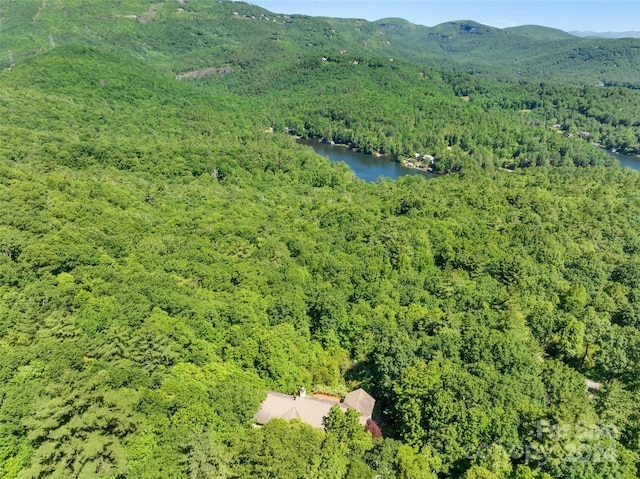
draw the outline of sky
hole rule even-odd
[[[460,20],[472,20],[488,25],[500,28],[523,25],[540,25],[568,31],[620,32],[633,30],[640,31],[640,0],[609,1],[605,0],[562,0],[558,1],[540,0],[502,0],[498,1],[478,0],[388,0],[384,1],[354,0],[338,1],[332,0],[245,0],[276,13],[365,19],[371,21],[390,17],[403,18],[415,24],[430,26],[449,21]]]

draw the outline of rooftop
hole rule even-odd
[[[351,392],[344,398],[343,403],[348,407],[357,410],[365,418],[371,418],[375,404],[375,399],[362,389],[361,388]]]
[[[267,397],[263,402],[259,411],[254,418],[258,424],[264,424],[274,418],[281,418],[286,420],[290,420],[296,418],[315,427],[319,428],[323,427],[323,419],[334,405],[338,404],[343,411],[346,411],[347,407],[339,403],[326,399],[311,396],[303,397],[282,394],[277,392],[267,391]]]
[[[287,420],[298,419],[317,428],[323,428],[323,419],[334,405],[338,405],[342,410],[355,409],[361,414],[360,421],[364,426],[367,419],[371,417],[376,400],[363,390],[359,389],[348,394],[342,402],[321,397],[307,396],[293,396],[271,391],[267,391],[267,397],[263,402],[260,409],[254,418],[258,424],[262,425],[274,418],[279,418]]]

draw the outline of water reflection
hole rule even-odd
[[[622,167],[628,167],[635,170],[640,171],[640,157],[633,156],[629,156],[621,154],[609,152],[609,154],[617,159],[620,163]]]
[[[378,157],[354,151],[346,147],[333,145],[313,139],[299,139],[298,142],[313,148],[315,152],[335,162],[345,162],[354,172],[358,178],[362,179],[368,182],[376,181],[380,176],[395,179],[408,174],[415,175],[421,175],[428,179],[437,176],[430,173],[408,168],[386,156]],[[628,167],[640,172],[640,157],[630,156],[615,153],[608,151],[608,153],[619,161],[622,167]]]
[[[408,168],[386,156],[378,157],[354,151],[346,147],[327,144],[314,139],[299,139],[298,142],[313,148],[315,152],[335,162],[345,162],[354,172],[358,178],[362,179],[368,182],[376,181],[380,176],[395,179],[405,175],[418,175],[423,176],[428,179],[433,177],[434,175],[430,173]]]

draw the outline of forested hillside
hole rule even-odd
[[[418,152],[435,157],[434,170],[445,173],[470,167],[509,168],[551,164],[603,164],[607,157],[590,147],[594,144],[633,155],[640,152],[639,90],[640,80],[640,39],[583,39],[555,30],[529,26],[501,30],[471,22],[454,22],[428,28],[393,19],[374,22],[277,14],[243,2],[168,1],[154,3],[144,0],[104,2],[26,0],[22,2],[2,1],[0,5],[2,20],[2,48],[0,69],[18,65],[34,53],[69,44],[89,45],[136,59],[169,74],[207,84],[221,84],[242,97],[258,98],[251,107],[263,126],[347,144],[362,151],[389,154],[401,160]]]
[[[204,84],[225,85],[233,92],[244,97],[256,98],[253,109],[263,126],[279,131],[289,131],[305,137],[316,137],[355,148],[368,153],[380,152],[401,159],[419,153],[435,157],[435,171],[445,173],[466,168],[523,168],[532,166],[589,165],[605,164],[612,159],[593,145],[616,149],[629,154],[640,153],[640,92],[623,88],[581,88],[557,85],[500,83],[463,74],[449,73],[385,59],[338,55],[328,57],[303,57],[292,64],[262,67],[220,77],[216,76],[198,80]]]
[[[415,63],[483,75],[489,78],[522,81],[556,81],[582,86],[594,86],[598,84],[640,86],[640,38],[611,39],[575,37],[555,29],[532,26],[499,29],[462,19],[433,27],[415,25],[400,19],[383,19],[375,23],[357,19],[315,18],[302,15],[282,15],[243,2],[188,0],[122,0],[89,2],[85,0],[44,1],[40,0],[1,0],[0,11],[2,20],[0,68],[5,68],[51,46],[79,42],[127,53],[156,66],[178,73],[232,63],[241,65],[308,53],[333,54],[343,50],[355,53],[404,59]]]
[[[318,35],[317,27],[335,20],[285,19],[243,3],[109,1],[3,2],[1,41],[12,49],[13,60],[0,71],[0,477],[211,478],[632,478],[638,476],[640,445],[640,174],[612,163],[594,143],[638,153],[637,89],[503,81],[390,58],[370,45],[361,50],[301,52],[292,39]],[[365,431],[354,416],[333,410],[323,431],[297,421],[274,420],[256,429],[252,419],[268,389],[290,394],[301,388],[339,395],[360,386],[377,398],[375,417],[383,436]],[[334,164],[299,145],[286,130],[394,155],[432,154],[442,176],[428,181],[418,176],[364,183],[343,164]],[[273,25],[294,31],[288,40],[274,37],[271,54],[239,41],[252,31],[274,34]],[[176,73],[223,67],[199,78],[177,80]],[[205,12],[230,11],[227,20],[212,24]]]

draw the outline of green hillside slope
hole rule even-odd
[[[279,15],[243,2],[209,2],[194,0],[182,3],[171,0],[152,2],[137,0],[89,3],[81,1],[49,2],[38,0],[13,1],[1,0],[0,7],[2,19],[0,68],[4,68],[52,45],[81,42],[133,55],[159,68],[179,72],[227,64],[276,59],[284,54],[316,52],[323,54],[344,50],[389,56],[443,68],[455,68],[478,72],[491,77],[534,80],[555,80],[582,85],[611,84],[640,86],[640,39],[587,39],[575,37],[553,29],[528,26],[502,30],[469,21],[450,22],[430,28],[390,19],[373,23],[366,21]]]
[[[553,80],[571,84],[594,85],[602,83],[640,86],[640,55],[640,44],[637,39],[622,39],[612,42],[607,39],[581,39],[551,28],[529,26],[504,29],[493,28],[470,21],[449,22],[431,28],[401,23],[390,23],[383,21],[378,23],[400,56],[415,62],[422,62],[440,67],[451,67],[480,74],[492,78],[544,81]]]
[[[322,137],[369,152],[389,153],[401,159],[419,152],[436,156],[436,169],[446,173],[466,166],[513,167],[535,164],[602,163],[606,157],[585,146],[592,142],[634,155],[640,150],[640,124],[634,119],[638,94],[625,90],[616,108],[611,108],[608,92],[597,92],[595,85],[607,82],[633,86],[637,72],[637,41],[632,39],[615,41],[574,38],[552,29],[529,27],[501,30],[471,22],[452,22],[428,29],[402,20],[389,19],[375,23],[353,20],[278,15],[242,2],[132,2],[65,3],[11,2],[2,7],[3,23],[0,39],[7,50],[5,67],[28,60],[31,54],[70,44],[86,44],[120,55],[135,58],[170,76],[207,75],[206,84],[229,88],[237,94],[254,96],[270,93],[269,103],[260,97],[253,104],[264,128],[291,128],[301,134]],[[422,62],[439,71],[471,72],[474,76],[461,80],[464,85],[482,83],[470,100],[482,100],[483,109],[453,99],[452,90],[469,97],[457,78],[447,89],[429,68],[414,66]],[[538,85],[557,79],[563,81],[570,77],[572,82],[591,85],[589,93],[567,87],[564,91]],[[553,112],[558,98],[582,96],[590,100]],[[524,151],[500,138],[502,130],[512,137],[514,130],[524,130],[519,143],[528,145]],[[517,91],[526,83],[527,97],[505,103],[502,90]],[[569,141],[544,134],[552,129],[574,137],[586,132],[588,141]],[[603,79],[611,68],[622,75]],[[379,92],[383,99],[371,95],[364,101],[364,92]],[[339,84],[337,92],[326,89],[328,83]],[[497,126],[476,123],[480,117]],[[477,80],[479,73],[495,83]],[[444,74],[444,82],[451,82],[452,75]],[[331,60],[318,69],[321,59]],[[533,111],[523,119],[522,110]]]
[[[114,1],[3,2],[1,41],[10,41],[14,62],[0,71],[0,478],[374,478],[632,478],[638,476],[640,415],[640,173],[619,167],[590,143],[623,144],[638,152],[638,91],[627,88],[590,88],[551,83],[511,83],[388,57],[385,35],[341,53],[333,25],[347,20],[278,17],[243,3]],[[348,142],[364,150],[405,154],[432,146],[438,170],[454,173],[429,180],[413,177],[364,183],[343,164],[334,164],[298,144],[285,130]],[[321,430],[297,421],[274,420],[258,429],[252,419],[269,389],[292,395],[301,387],[338,396],[361,386],[377,399],[373,425],[363,428],[356,414],[332,410]],[[199,78],[177,80],[175,74],[216,67]],[[364,22],[352,36],[379,32],[377,24]]]

